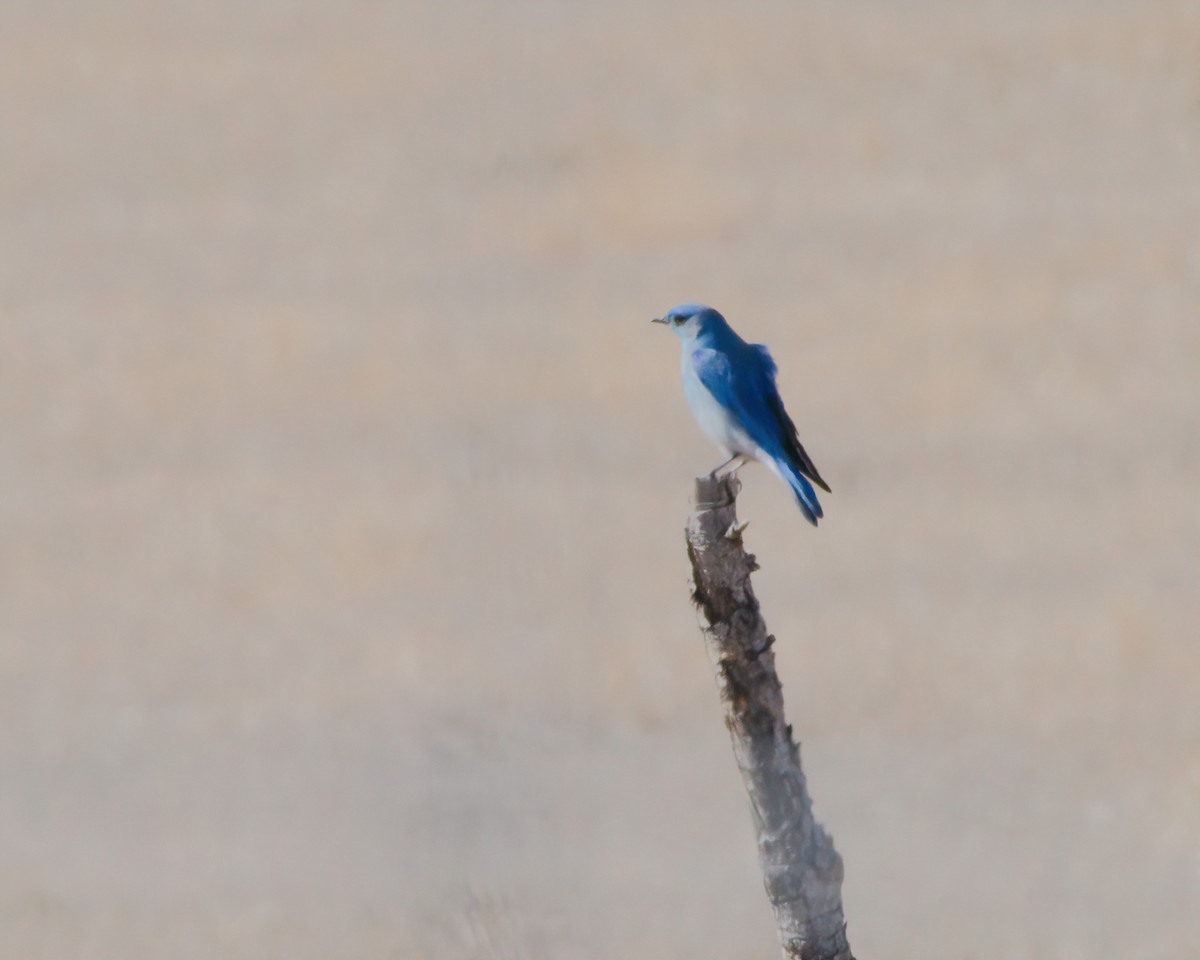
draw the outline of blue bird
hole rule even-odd
[[[664,316],[651,321],[669,326],[681,340],[683,389],[689,406],[700,427],[713,439],[729,459],[712,471],[714,476],[727,468],[734,472],[749,459],[759,460],[790,487],[804,516],[815,526],[823,513],[812,484],[831,492],[799,441],[796,428],[785,409],[775,384],[776,366],[765,344],[747,344],[715,309],[697,303],[684,303],[671,308]]]

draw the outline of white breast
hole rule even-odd
[[[745,454],[759,460],[757,446],[723,406],[719,403],[702,383],[692,367],[689,348],[685,345],[682,361],[682,377],[685,397],[695,419],[704,432],[715,441],[727,458],[737,454]]]

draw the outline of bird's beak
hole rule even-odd
[[[652,318],[651,322],[654,323],[666,324],[667,322],[666,317],[662,318]]]

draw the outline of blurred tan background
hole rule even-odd
[[[1200,11],[1193,2],[602,4],[551,3],[8,3],[0,48],[0,953],[10,958],[761,959],[777,951],[745,806],[688,595],[682,535],[692,477],[718,462],[682,401],[676,339],[646,321],[681,299],[714,303],[747,338],[771,343],[801,436],[835,491],[815,532],[765,469],[746,468],[741,508],[818,812],[844,854],[851,939],[860,957],[934,960],[1200,957]]]

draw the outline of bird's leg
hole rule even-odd
[[[723,472],[730,474],[734,473],[744,465],[747,459],[746,454],[735,454],[726,461],[712,470],[709,476],[713,479],[717,479]]]

